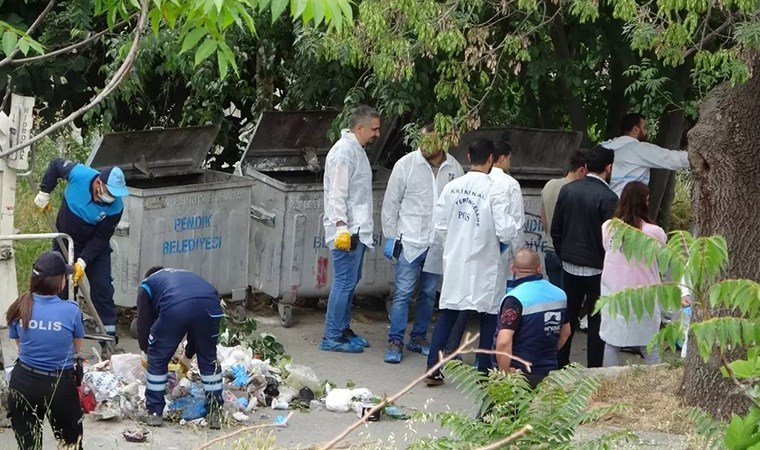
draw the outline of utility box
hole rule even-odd
[[[548,246],[548,230],[544,229],[541,219],[541,192],[546,182],[553,178],[564,177],[571,153],[579,148],[583,135],[579,132],[515,127],[506,127],[504,128],[483,128],[464,134],[456,148],[451,148],[450,153],[469,171],[467,151],[470,144],[477,139],[484,138],[495,140],[502,139],[510,144],[513,152],[509,174],[520,183],[523,196],[525,215],[525,224],[523,229],[526,246],[539,254],[543,264],[545,251]]]
[[[297,298],[319,298],[328,296],[332,285],[332,275],[330,251],[326,245],[324,232],[323,173],[326,156],[333,144],[326,135],[338,113],[330,111],[307,111],[287,112],[271,111],[261,115],[238,168],[241,174],[253,181],[252,201],[250,205],[251,229],[249,280],[252,288],[277,299],[282,326],[292,326],[292,306]],[[373,167],[374,251],[365,252],[361,279],[355,291],[356,295],[385,296],[389,294],[394,277],[391,263],[383,257],[382,247],[384,243],[381,221],[381,207],[390,171],[381,167]]]
[[[87,162],[91,167],[119,166],[124,172],[130,195],[124,198],[124,212],[120,223],[111,241],[115,304],[131,308],[136,306],[136,292],[145,272],[156,265],[193,271],[214,285],[221,295],[236,294],[233,298],[243,298],[247,287],[250,229],[251,179],[203,168],[205,159],[219,132],[219,125],[182,128],[162,129],[106,134],[96,145]]]

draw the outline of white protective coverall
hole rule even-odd
[[[518,181],[508,174],[504,172],[501,168],[493,167],[489,175],[497,188],[504,188],[508,199],[507,212],[515,221],[517,230],[517,238],[513,240],[509,243],[509,248],[504,252],[500,261],[499,276],[498,284],[506,286],[507,279],[511,277],[511,264],[517,251],[524,247],[524,236],[523,229],[525,221],[524,204],[521,188]]]
[[[419,149],[404,156],[396,162],[388,182],[382,209],[382,223],[384,236],[388,239],[402,238],[403,254],[406,261],[412,262],[428,249],[423,269],[425,273],[442,274],[442,256],[443,248],[440,243],[436,243],[433,219],[433,212],[441,192],[446,184],[464,174],[463,168],[453,156],[446,154],[435,176],[433,169]]]
[[[626,184],[633,181],[639,181],[648,185],[650,179],[650,168],[676,170],[689,167],[688,152],[684,151],[674,151],[649,143],[640,141],[630,136],[622,136],[603,142],[602,146],[615,151],[615,155],[611,177],[610,188],[620,197]]]
[[[334,241],[336,237],[336,222],[341,221],[346,223],[350,234],[360,233],[359,238],[361,243],[365,244],[368,248],[373,248],[373,213],[372,190],[372,169],[365,150],[359,143],[354,134],[345,128],[341,133],[341,137],[333,146],[326,157],[324,177],[324,219],[325,239],[329,248],[334,248]]]
[[[440,303],[440,309],[473,310],[480,313],[497,314],[507,286],[498,286],[498,271],[501,258],[499,243],[508,244],[518,236],[514,219],[507,212],[507,197],[505,191],[497,188],[486,173],[471,171],[446,185],[436,206],[434,216],[437,238],[444,242],[443,259],[443,281]]]

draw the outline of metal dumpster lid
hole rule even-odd
[[[191,127],[142,130],[106,134],[96,143],[87,161],[88,166],[97,168],[111,166],[119,166],[124,172],[127,180],[132,180],[201,173],[205,158],[220,130],[220,124]]]
[[[513,151],[510,173],[519,180],[542,180],[564,174],[570,153],[579,148],[582,138],[581,132],[519,127],[504,127],[502,128],[483,128],[465,133],[461,138],[457,146],[450,149],[450,153],[458,159],[464,166],[467,162],[467,147],[478,138],[503,139],[512,145]]]
[[[267,111],[262,113],[251,136],[250,142],[242,158],[243,165],[259,171],[288,171],[311,170],[305,156],[306,152],[312,152],[317,158],[325,156],[333,144],[327,135],[335,119],[338,115],[338,111]]]

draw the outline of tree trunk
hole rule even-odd
[[[760,251],[760,205],[756,189],[760,184],[760,158],[757,153],[757,144],[760,140],[760,76],[760,56],[754,52],[750,58],[750,67],[755,76],[743,85],[732,88],[726,83],[712,91],[701,105],[699,121],[689,133],[689,150],[695,185],[693,204],[700,235],[722,234],[727,240],[730,260],[727,274],[729,278],[746,278],[760,281],[760,264],[756,261]],[[690,346],[686,360],[683,388],[684,399],[688,404],[701,407],[719,417],[726,418],[733,412],[746,411],[747,401],[741,394],[736,393],[732,383],[721,375],[715,358],[705,365],[698,355],[694,344]]]

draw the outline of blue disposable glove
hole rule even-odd
[[[509,245],[500,242],[499,247],[501,255],[502,254],[508,249]]]
[[[394,239],[387,239],[384,248],[384,255],[387,259],[392,260],[396,240]]]

